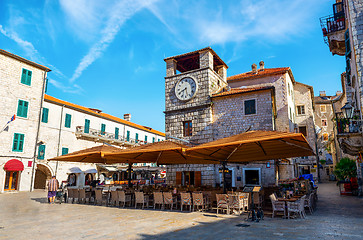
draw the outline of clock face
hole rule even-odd
[[[197,91],[197,85],[194,79],[189,77],[187,77],[178,81],[175,87],[175,94],[178,99],[184,101],[189,100],[194,97]]]

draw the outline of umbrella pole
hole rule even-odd
[[[221,162],[222,166],[222,170],[223,182],[223,192],[225,195],[227,191],[226,190],[226,184],[225,177],[226,171],[225,173],[226,169],[226,162],[224,161]]]
[[[132,164],[133,163],[129,163],[128,166],[128,186],[131,187],[132,187],[131,178]]]

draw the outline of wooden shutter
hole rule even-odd
[[[115,130],[115,139],[118,139],[119,137],[119,128],[116,127]]]
[[[47,108],[43,108],[42,117],[42,122],[47,123],[48,123],[48,117],[49,109]]]
[[[27,83],[26,84],[30,86],[31,84],[31,80],[32,72],[28,70],[27,77]]]
[[[85,119],[84,133],[89,133],[90,121],[91,120]]]
[[[176,185],[181,185],[182,183],[182,172],[178,171],[180,172],[176,172]]]
[[[71,115],[70,114],[66,114],[65,122],[65,126],[66,128],[70,128],[71,126]]]
[[[194,185],[196,187],[201,186],[201,171],[196,171],[194,174],[194,182],[195,180]]]
[[[38,157],[36,158],[40,159],[44,159],[45,153],[45,145],[39,145],[38,150]],[[43,152],[43,154],[40,153]]]
[[[126,140],[129,141],[130,141],[130,131],[127,131],[127,133]]]
[[[21,83],[26,84],[27,80],[27,70],[25,69],[22,70]]]
[[[101,124],[101,135],[105,135],[106,124],[105,126],[105,124]]]

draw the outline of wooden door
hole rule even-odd
[[[194,186],[197,187],[201,186],[201,171],[196,171],[194,174],[194,182],[195,180]]]
[[[4,190],[6,191],[13,190],[17,190],[18,180],[19,172],[17,171],[6,171],[6,176]]]
[[[181,185],[182,183],[182,172],[178,171],[177,173],[176,171],[176,185]]]

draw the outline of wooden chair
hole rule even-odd
[[[196,206],[197,210],[200,206],[202,210],[202,212],[205,208],[205,203],[203,193],[198,192],[194,192],[192,193],[193,207],[193,212]]]
[[[125,191],[117,191],[118,200],[119,204],[120,207],[122,205],[119,203],[123,203],[123,207],[125,207],[126,203],[129,203],[129,206],[131,206],[131,195],[125,193]]]
[[[230,211],[229,208],[228,199],[228,195],[226,194],[216,194],[217,204],[217,215],[219,212],[219,210],[220,208],[223,212],[225,210],[227,213],[228,215]]]
[[[305,218],[304,206],[304,202],[306,197],[305,194],[302,198],[294,202],[287,202],[288,219],[289,218],[290,220],[290,213],[298,214],[301,218]]]
[[[135,209],[137,206],[137,204],[142,204],[142,208],[143,210],[145,205],[146,205],[148,209],[149,205],[149,196],[143,194],[145,193],[141,192],[135,192]]]
[[[154,209],[155,209],[157,204],[159,204],[161,209],[165,208],[164,207],[164,203],[163,194],[162,192],[153,192],[154,202]]]
[[[163,192],[164,205],[170,205],[170,210],[172,210],[175,203],[176,205],[177,201],[176,197],[173,197],[172,192]]]
[[[181,194],[181,211],[183,211],[183,206],[185,205],[190,207],[190,211],[192,211],[192,200],[191,196],[189,192],[183,192],[179,193]]]
[[[275,194],[272,194],[269,196],[272,203],[272,210],[273,208],[272,218],[274,218],[275,214],[275,212],[282,212],[284,213],[284,217],[286,217],[286,213],[285,202],[281,201],[278,201]]]

